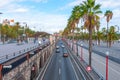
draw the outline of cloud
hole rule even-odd
[[[15,1],[16,0],[3,0],[5,1],[1,0],[0,1],[0,9],[5,6],[6,6]]]
[[[102,0],[104,1],[98,0],[96,2],[102,5],[100,6],[103,8],[115,8],[120,6],[120,2],[119,4],[120,0],[108,0],[110,1],[106,0]]]
[[[64,6],[59,9],[59,10],[63,10],[68,9],[80,4],[81,3],[83,3],[81,2],[86,0],[75,0],[75,1],[68,3]]]
[[[19,8],[15,10],[13,11],[15,12],[28,12],[30,10],[23,8]]]
[[[50,32],[48,33],[58,32],[59,30],[63,30],[66,26],[67,22],[67,18],[66,15],[61,15],[53,14],[55,15],[51,14],[38,14],[36,15],[29,21],[31,24],[30,23],[31,27],[34,26],[36,27],[36,30],[40,30],[41,29],[43,31]]]
[[[45,3],[49,0],[32,0],[30,1],[37,2],[41,2]]]
[[[38,12],[40,13],[34,13],[28,14],[30,13],[23,14],[25,13],[20,14],[22,13],[19,14],[17,13],[10,16],[8,16],[10,15],[4,17],[5,20],[5,17],[7,17],[7,19],[14,19],[15,22],[20,22],[22,25],[23,21],[24,23],[25,21],[32,30],[34,26],[35,28],[36,26],[35,31],[41,31],[39,30],[44,31],[50,33],[59,32],[57,31],[62,30],[66,27],[68,15],[62,15],[54,14],[42,13]]]

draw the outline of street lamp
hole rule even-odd
[[[27,23],[25,22],[22,23],[25,24],[23,31],[23,39],[25,42],[25,36],[27,41],[27,36],[25,30],[27,27]]]
[[[118,31],[117,31],[119,35],[119,26],[117,25],[114,26],[118,28]]]
[[[108,80],[108,60],[109,52],[107,50],[106,55],[106,80]]]
[[[1,31],[2,23],[0,19],[1,24],[0,25],[0,42],[1,40]],[[0,14],[3,14],[1,11]]]

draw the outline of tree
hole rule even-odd
[[[108,32],[108,37],[109,47],[111,47],[112,40],[114,43],[114,41],[117,37],[117,35],[115,31],[115,27],[113,26],[111,26]]]
[[[112,11],[108,10],[107,9],[104,15],[106,17],[107,25],[107,36],[108,34],[108,26],[109,22],[112,18],[113,14]],[[108,35],[107,37],[107,48],[108,46]]]
[[[82,10],[81,10],[83,18],[84,16],[85,23],[84,21],[84,26],[88,29],[89,35],[89,65],[91,68],[91,62],[92,48],[92,30],[93,30],[95,26],[96,20],[99,16],[96,14],[102,13],[100,9],[100,6],[102,5],[98,4],[96,6],[95,1],[96,0],[86,0],[88,1],[84,1],[82,2],[84,3],[80,4]]]

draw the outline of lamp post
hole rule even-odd
[[[118,31],[117,31],[119,34],[119,26],[117,25],[114,26],[118,28]]]
[[[0,27],[0,42],[1,40],[1,31],[2,23],[0,19],[0,24],[1,22]],[[1,11],[0,14],[3,14]]]
[[[27,40],[27,37],[25,29],[27,28],[27,23],[25,22],[22,23],[25,24],[23,31],[23,39],[24,41]],[[26,40],[25,38],[26,36]]]
[[[82,48],[83,44],[79,45],[81,46],[81,55],[80,58],[82,62],[83,60],[83,49]]]
[[[109,52],[107,50],[106,55],[106,80],[108,80],[108,60]]]

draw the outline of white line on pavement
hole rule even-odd
[[[59,76],[61,73],[61,68],[59,68]]]

